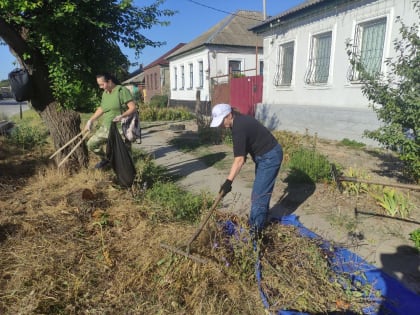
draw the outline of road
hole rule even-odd
[[[0,102],[0,120],[2,120],[10,117],[16,114],[19,114],[20,110],[20,107],[22,107],[22,111],[29,109],[27,102],[23,102],[19,103],[17,102],[13,99],[1,99]]]

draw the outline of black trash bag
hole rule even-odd
[[[30,75],[26,69],[15,69],[9,73],[8,76],[12,92],[16,101],[21,102],[30,100],[32,96],[32,87]]]
[[[135,178],[136,172],[134,164],[131,156],[129,151],[124,142],[119,132],[115,122],[112,122],[107,142],[106,153],[107,159],[109,160],[112,167],[117,176],[119,184],[123,187],[131,187]]]

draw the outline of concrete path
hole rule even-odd
[[[171,139],[179,135],[181,131],[172,131],[167,123],[153,126],[142,128],[142,144],[135,146],[149,153],[154,157],[156,164],[166,167],[170,173],[182,176],[178,182],[180,186],[189,191],[199,193],[203,191],[214,193],[215,197],[218,194],[220,187],[226,179],[230,167],[225,170],[220,170],[214,167],[210,167],[191,154],[181,152],[174,146],[168,143]],[[220,204],[220,208],[242,216],[249,214],[252,183],[245,182],[238,177],[234,182],[232,192],[225,197]]]

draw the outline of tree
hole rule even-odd
[[[48,128],[56,148],[60,147],[80,132],[80,116],[77,112],[92,111],[98,100],[95,74],[106,71],[121,78],[128,70],[129,62],[119,48],[120,44],[135,50],[137,57],[145,46],[157,47],[165,43],[151,40],[142,35],[141,31],[157,25],[166,25],[170,23],[159,19],[175,14],[173,10],[163,10],[159,7],[165,0],[156,0],[153,4],[139,8],[133,5],[133,0],[97,0],[93,1],[79,0],[56,1],[46,0],[0,0],[0,37],[9,47],[21,66],[29,70],[33,84],[33,96],[30,104],[40,115]],[[72,156],[67,165],[68,170],[75,170],[87,165],[88,159],[86,146],[81,146]],[[63,151],[63,155],[69,152]]]
[[[386,74],[372,73],[366,69],[359,56],[352,50],[351,43],[347,43],[347,51],[351,64],[358,73],[362,86],[362,93],[372,102],[371,107],[376,113],[378,118],[382,123],[381,127],[373,131],[365,131],[365,135],[392,149],[398,149],[400,159],[404,162],[406,174],[416,182],[420,180],[420,63],[420,46],[419,25],[406,26],[399,16],[396,21],[401,25],[400,30],[401,38],[394,40],[395,58],[388,58],[385,62],[389,70]],[[416,1],[414,5],[415,12],[420,16],[420,2]]]

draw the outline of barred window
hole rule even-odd
[[[229,60],[228,66],[229,68],[229,73],[231,73],[233,75],[237,75],[241,74],[241,61],[235,60]]]
[[[193,87],[193,64],[191,64],[193,63],[189,64],[189,88],[192,89]]]
[[[203,65],[203,61],[199,61],[198,63],[199,73],[199,86],[201,89],[204,85],[204,78]]]
[[[320,34],[319,34],[312,37],[310,55],[308,68],[305,77],[305,82],[308,84],[323,84],[328,83],[330,65],[331,51],[332,35],[332,31]]]
[[[288,42],[290,43],[283,44],[279,46],[276,65],[276,70],[274,76],[273,84],[276,86],[290,86],[292,81],[293,70],[294,48],[294,42]]]
[[[184,89],[185,85],[185,77],[184,66],[181,66],[181,89]]]
[[[379,19],[363,23],[357,25],[355,34],[353,50],[356,56],[360,56],[360,61],[366,71],[372,75],[378,74],[381,70],[386,30],[386,18]],[[359,73],[351,66],[348,77],[351,82],[359,79]]]
[[[174,67],[174,88],[172,89],[176,90],[177,88],[177,79],[178,81],[177,67]]]

